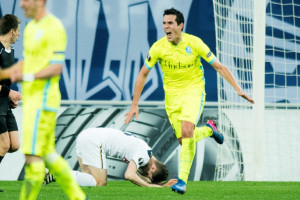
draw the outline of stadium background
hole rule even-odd
[[[211,1],[204,2],[200,1],[153,1],[109,1],[88,0],[82,1],[61,1],[47,0],[47,8],[61,19],[66,28],[68,36],[68,42],[65,65],[60,83],[63,100],[113,100],[111,105],[116,101],[130,101],[132,98],[134,83],[150,47],[155,41],[164,36],[162,25],[162,16],[165,9],[173,7],[180,9],[185,17],[185,31],[200,37],[215,51],[215,42],[213,12],[213,6]],[[112,127],[132,132],[148,142],[153,149],[156,156],[161,160],[165,162],[170,170],[170,177],[175,177],[178,169],[179,146],[165,114],[164,109],[160,106],[153,112],[153,106],[141,109],[140,120],[131,123],[127,126],[123,126],[123,116],[127,111],[126,107],[114,108],[105,108],[97,106],[93,108],[86,108],[62,107],[58,114],[58,123],[56,131],[57,151],[66,158],[73,169],[78,169],[74,147],[76,135],[85,128],[101,126]],[[207,143],[203,142],[198,144],[198,154],[195,159],[190,179],[195,180],[213,180],[217,152],[210,149],[217,149],[214,140],[210,139]],[[22,170],[24,163],[23,155],[19,152],[7,155],[0,166],[0,180],[13,180],[22,179],[24,174]],[[163,102],[164,97],[161,71],[158,64],[149,75],[140,101],[158,101]],[[22,59],[22,47],[23,39],[22,35],[25,26],[28,21],[19,7],[19,1],[0,1],[0,15],[11,13],[21,18],[21,35],[18,41],[14,46],[16,60]],[[204,63],[207,83],[207,101],[217,101],[217,89],[216,72],[206,63]],[[122,179],[127,165],[113,158],[108,159],[108,175],[110,179]],[[215,106],[205,112],[199,123],[203,124],[207,118],[216,117],[217,110]],[[14,110],[19,126],[22,127],[22,109]],[[145,120],[157,126],[140,127],[145,124]],[[19,83],[16,89],[22,90]]]
[[[151,0],[147,1],[143,0],[79,0],[75,1],[59,0],[47,0],[47,6],[49,10],[61,19],[66,28],[68,36],[68,44],[66,54],[66,63],[61,80],[61,86],[62,98],[66,100],[132,100],[134,83],[150,47],[155,41],[164,36],[162,25],[162,19],[163,11],[168,8],[174,7],[182,11],[185,17],[185,24],[184,31],[199,36],[215,53],[215,37],[212,1],[208,1],[188,0],[184,1],[176,0],[167,0],[161,1]],[[148,78],[141,100],[153,100],[164,101],[161,71],[158,66],[153,69]],[[207,101],[217,101],[217,89],[216,72],[204,61],[205,68],[207,96]],[[8,1],[1,1],[0,6],[0,15],[11,13],[17,15],[21,20],[21,33],[24,31],[24,27],[27,22],[17,0],[12,0]],[[14,46],[16,54],[16,59],[22,58],[22,45],[23,39],[22,34],[18,41]]]

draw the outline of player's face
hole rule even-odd
[[[15,32],[12,28],[12,33],[11,42],[10,40],[11,44],[14,44],[17,40],[20,35],[20,27],[18,24],[18,27]]]
[[[152,181],[152,173],[149,169],[147,177]]]
[[[37,6],[38,0],[21,0],[20,2],[20,6],[24,11],[24,13],[27,18],[34,18],[37,12]]]
[[[168,41],[171,42],[176,45],[181,41],[181,36],[183,25],[183,23],[182,23],[178,25],[176,21],[176,15],[165,15],[163,18],[163,28],[165,33],[166,33]]]
[[[157,168],[154,162],[149,168],[147,176],[150,180],[152,180],[153,174],[153,173],[157,171]]]

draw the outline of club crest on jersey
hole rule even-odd
[[[42,30],[38,30],[35,35],[35,39],[38,40],[40,40],[43,34],[43,31]]]
[[[147,60],[150,61],[151,59],[151,57],[149,53],[147,56]]]
[[[191,54],[192,52],[192,50],[190,46],[187,46],[186,49],[185,49],[188,54]]]

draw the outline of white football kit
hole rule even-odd
[[[146,142],[140,139],[129,133],[125,132],[125,133],[117,129],[109,128],[90,128],[85,130],[79,134],[76,143],[76,150],[77,156],[81,158],[83,164],[91,166],[102,169],[107,169],[106,159],[106,155],[121,159],[125,162],[130,162],[131,160],[135,162],[137,168],[144,166],[148,163],[150,158],[152,155],[152,151]]]

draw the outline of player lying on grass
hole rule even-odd
[[[125,174],[125,178],[140,186],[153,187],[169,187],[177,182],[177,179],[171,179],[167,182],[163,184],[161,183],[167,180],[168,176],[168,170],[164,164],[156,159],[152,154],[152,150],[145,141],[136,137],[130,133],[119,131],[121,130],[110,128],[90,128],[80,133],[76,141],[76,151],[81,171],[73,171],[74,176],[80,186],[105,186],[107,183],[107,166],[106,155],[121,159],[128,164]],[[47,184],[53,181],[51,174],[47,174],[45,178],[45,183]]]

